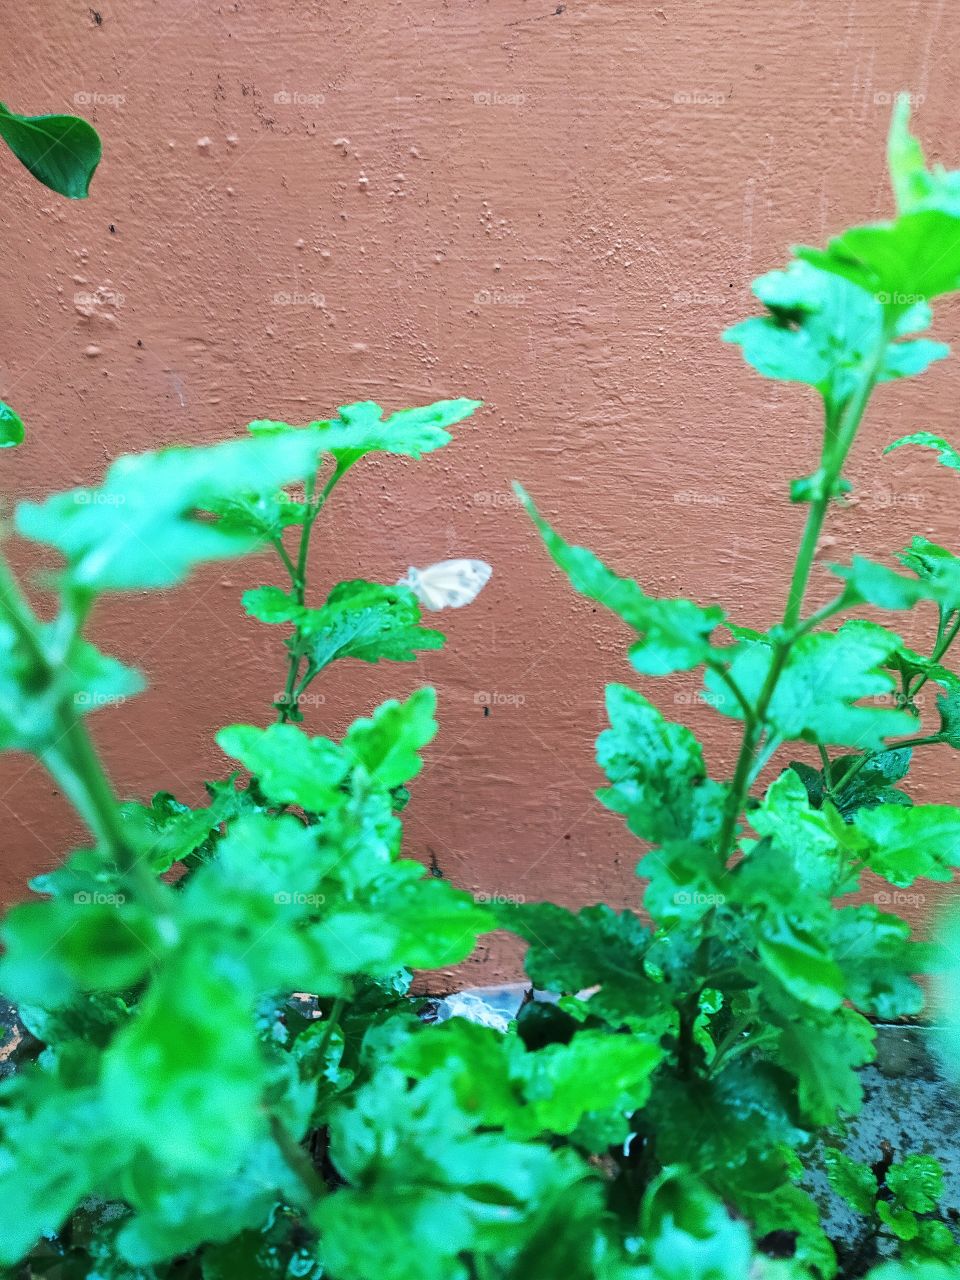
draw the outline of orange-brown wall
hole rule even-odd
[[[19,110],[79,110],[99,126],[106,154],[87,203],[67,203],[42,189],[3,154],[0,391],[26,418],[28,445],[2,457],[3,491],[13,499],[95,480],[117,454],[174,441],[217,441],[262,415],[302,422],[364,397],[393,408],[464,393],[487,403],[451,448],[419,464],[396,459],[360,468],[335,500],[312,556],[317,591],[355,574],[393,581],[409,566],[469,553],[494,564],[494,582],[472,609],[444,616],[450,646],[414,666],[341,664],[327,675],[309,727],[335,733],[353,716],[428,679],[439,687],[442,729],[408,811],[408,848],[478,893],[635,904],[637,844],[592,797],[604,682],[632,679],[619,623],[570,593],[510,497],[509,480],[520,477],[559,526],[654,591],[726,603],[736,621],[765,627],[778,611],[803,512],[785,502],[786,479],[814,468],[819,416],[812,392],[759,380],[718,333],[750,310],[749,280],[784,261],[786,247],[882,214],[891,204],[881,165],[890,100],[900,88],[917,95],[917,125],[935,159],[959,161],[960,13],[945,0],[801,0],[766,6],[747,0],[409,0],[235,0],[39,1],[5,15],[0,97]],[[238,598],[246,585],[280,580],[267,558],[210,568],[174,593],[105,601],[94,626],[100,644],[148,672],[149,693],[95,719],[95,731],[123,794],[144,796],[161,787],[200,802],[200,779],[225,773],[212,733],[231,720],[264,721],[284,665],[276,633],[244,617]],[[903,431],[927,427],[959,439],[960,359],[880,393],[849,465],[857,496],[830,524],[826,558],[896,550],[913,531],[956,545],[960,481],[917,450],[881,460],[880,446]],[[16,899],[27,874],[52,864],[79,833],[42,770],[23,756],[1,760],[2,896]],[[695,679],[641,684],[703,735],[715,771],[731,768],[731,725],[692,703]],[[917,775],[921,798],[957,801],[957,757],[937,747]],[[516,948],[483,948],[466,979],[479,984],[516,972]],[[960,342],[960,311],[938,306],[937,336]],[[918,644],[929,632],[923,616],[904,625]]]

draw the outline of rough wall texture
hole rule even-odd
[[[413,565],[457,554],[483,555],[497,574],[477,606],[448,618],[449,648],[414,667],[334,667],[310,724],[333,732],[381,698],[432,680],[441,694],[442,729],[409,811],[409,849],[479,893],[635,903],[637,845],[592,797],[604,681],[630,678],[620,625],[568,591],[508,494],[511,477],[523,478],[550,517],[651,590],[727,602],[736,620],[765,627],[778,611],[802,513],[785,502],[786,479],[812,469],[819,422],[813,394],[759,380],[717,334],[750,310],[750,278],[783,262],[785,250],[889,207],[881,160],[891,96],[903,87],[919,99],[918,125],[934,157],[956,161],[960,18],[945,0],[799,0],[774,7],[745,0],[447,0],[235,0],[42,1],[9,17],[2,56],[3,99],[23,110],[80,110],[102,130],[106,155],[88,203],[70,204],[46,193],[3,157],[0,391],[28,420],[29,447],[3,457],[3,490],[19,497],[94,480],[117,453],[173,441],[216,441],[261,415],[304,421],[351,399],[372,398],[394,407],[459,393],[484,397],[486,407],[451,448],[424,462],[367,465],[338,496],[314,552],[316,582],[363,574],[390,582]],[[99,643],[149,673],[149,693],[96,719],[95,731],[123,792],[142,796],[162,787],[197,801],[202,779],[225,771],[211,733],[229,720],[262,720],[282,677],[275,636],[242,615],[240,591],[275,574],[264,559],[211,569],[170,595],[111,601],[95,620]],[[879,447],[898,432],[928,426],[955,437],[960,361],[881,392],[850,464],[857,502],[830,522],[830,559],[856,549],[895,550],[913,531],[956,544],[957,480],[918,453],[881,461]],[[22,895],[24,875],[51,864],[76,834],[64,803],[35,764],[9,756],[2,762],[3,897]],[[682,677],[649,690],[702,734],[714,769],[729,769],[735,740]],[[956,800],[956,757],[936,747],[918,773],[922,798]],[[478,953],[468,980],[486,983],[517,969],[517,951],[494,945]],[[940,306],[936,336],[958,339],[957,307]],[[905,633],[920,643],[929,618],[916,618]]]

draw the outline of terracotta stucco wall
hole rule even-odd
[[[891,97],[900,88],[917,94],[919,127],[935,158],[959,159],[960,15],[944,0],[804,0],[773,6],[744,1],[360,0],[162,0],[45,0],[7,15],[1,96],[19,109],[81,111],[100,127],[106,155],[87,204],[68,204],[43,191],[4,156],[1,391],[28,420],[29,446],[3,457],[3,491],[12,498],[95,480],[116,454],[172,441],[216,441],[261,415],[302,421],[356,398],[396,407],[462,393],[487,402],[453,447],[425,462],[367,465],[336,499],[312,560],[317,586],[357,574],[392,581],[408,566],[464,553],[491,561],[495,580],[474,608],[446,618],[450,647],[415,666],[334,667],[310,726],[333,732],[380,700],[431,680],[440,691],[442,728],[408,813],[409,849],[475,891],[574,902],[635,903],[637,845],[592,797],[603,682],[631,678],[619,624],[569,592],[508,495],[510,478],[523,478],[551,518],[653,591],[727,602],[736,620],[765,627],[779,608],[802,513],[785,503],[786,478],[812,470],[819,423],[813,394],[759,380],[717,335],[750,309],[750,278],[783,262],[786,249],[889,207],[881,160]],[[201,780],[225,771],[211,734],[227,721],[263,719],[283,668],[275,635],[244,617],[238,599],[245,585],[278,579],[268,559],[211,568],[172,594],[107,602],[95,622],[99,643],[149,673],[149,693],[96,719],[95,730],[124,794],[166,789],[198,802]],[[850,464],[857,504],[831,521],[829,556],[896,549],[914,531],[956,545],[960,483],[922,454],[880,460],[880,445],[908,428],[932,427],[956,438],[960,361],[881,392]],[[3,897],[18,897],[26,874],[51,864],[78,833],[41,770],[22,757],[4,757],[0,787]],[[735,741],[729,723],[693,703],[695,680],[643,685],[701,732],[716,771],[729,770]],[[917,772],[921,798],[956,800],[956,757],[937,747]],[[469,980],[485,983],[515,968],[517,951],[493,946],[478,955]],[[956,306],[939,306],[937,336],[960,338]],[[920,643],[927,617],[904,627]]]

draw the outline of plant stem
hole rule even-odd
[[[718,843],[719,854],[725,863],[735,843],[737,822],[746,800],[755,755],[769,706],[793,644],[802,632],[801,612],[825,517],[841,471],[860,424],[880,372],[888,343],[892,335],[895,317],[885,311],[880,336],[856,390],[839,415],[828,405],[821,454],[821,479],[819,491],[811,503],[796,559],[786,602],[780,636],[774,643],[769,670],[754,709],[753,721],[745,720],[744,732],[726,805]]]
[[[334,1001],[325,1023],[324,1031],[317,1049],[317,1057],[322,1061],[328,1051],[339,1022],[347,1003],[346,997],[338,996]]]
[[[307,509],[301,530],[296,565],[281,544],[278,549],[290,575],[295,603],[303,606],[305,602],[309,547],[313,526],[331,493],[345,471],[338,465],[330,475],[316,499],[316,476],[310,478],[304,487]],[[310,673],[298,688],[298,679],[303,658],[300,649],[302,634],[299,624],[288,642],[289,651],[288,666],[284,692],[277,708],[279,723],[301,719],[297,705],[299,697],[316,672]]]

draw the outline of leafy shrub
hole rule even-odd
[[[35,753],[84,816],[95,841],[33,884],[43,896],[6,917],[0,987],[17,1002],[30,1035],[0,1111],[0,1261],[16,1276],[223,1280],[302,1276],[340,1280],[783,1280],[837,1275],[838,1258],[801,1176],[814,1143],[861,1107],[857,1069],[873,1056],[873,1017],[894,1018],[920,1011],[919,960],[900,917],[858,900],[866,872],[900,890],[920,878],[947,879],[960,851],[960,809],[913,804],[902,786],[914,751],[934,742],[957,746],[960,681],[943,663],[960,626],[960,558],[918,537],[893,567],[860,558],[834,568],[836,596],[810,613],[804,601],[826,513],[850,489],[842,469],[876,384],[920,372],[947,350],[924,337],[931,297],[960,287],[960,175],[928,171],[900,104],[890,133],[896,219],[850,232],[755,283],[766,312],[726,334],[762,374],[815,386],[825,405],[820,466],[790,490],[808,514],[781,621],[761,633],[687,600],[656,599],[556,533],[523,496],[551,554],[579,591],[616,612],[634,633],[629,661],[644,677],[704,668],[706,701],[743,728],[733,779],[710,779],[696,738],[629,686],[611,685],[597,756],[610,781],[599,796],[650,849],[640,864],[648,920],[600,905],[573,912],[548,903],[484,906],[401,856],[400,811],[435,728],[432,690],[383,705],[334,741],[301,728],[304,691],[335,658],[406,660],[439,643],[408,584],[339,583],[320,606],[307,602],[307,550],[313,522],[347,469],[371,449],[416,456],[440,445],[474,403],[456,400],[382,419],[375,406],[358,405],[304,428],[256,422],[248,440],[119,460],[102,486],[19,507],[18,531],[62,553],[56,617],[42,622],[3,568],[0,745]],[[287,677],[270,726],[228,725],[217,741],[239,770],[209,787],[209,804],[195,810],[162,793],[148,805],[118,801],[89,740],[84,713],[138,689],[142,678],[83,639],[85,621],[101,593],[175,586],[201,561],[273,546],[289,581],[248,592],[247,611],[286,633]],[[949,1226],[931,1227],[940,1192],[936,1163],[919,1154],[871,1171],[839,1154],[826,1157],[834,1184],[865,1215],[872,1244],[844,1272],[863,1275],[882,1235],[911,1245],[876,1280],[948,1277],[957,1251]],[[559,1000],[527,1003],[507,1034],[458,1018],[432,1025],[409,992],[410,970],[456,963],[494,926],[528,939],[528,975]],[[862,605],[891,611],[933,605],[939,624],[930,655],[919,654],[874,620],[832,621]],[[921,725],[916,694],[928,682],[941,689],[939,727]],[[820,761],[789,760],[795,742]],[[776,756],[786,766],[763,787]]]

